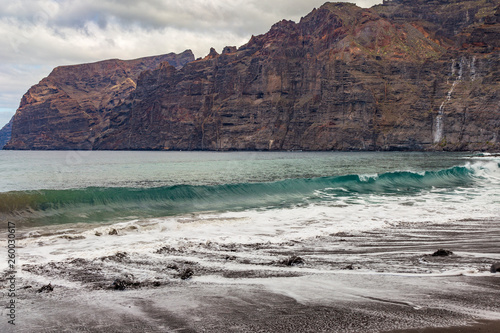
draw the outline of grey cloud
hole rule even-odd
[[[165,28],[186,29],[194,31],[200,31],[228,29],[241,35],[255,32],[250,30],[258,29],[257,33],[263,32],[263,28],[272,24],[278,19],[299,19],[301,15],[305,15],[314,7],[318,7],[323,4],[325,0],[277,0],[273,1],[263,0],[216,0],[212,1],[204,0],[192,0],[188,2],[184,0],[157,0],[135,1],[99,0],[65,0],[60,1],[50,0],[19,0],[10,4],[4,0],[6,8],[0,17],[13,17],[31,24],[36,24],[44,21],[53,28],[68,27],[79,29],[85,28],[87,23],[92,22],[104,30],[110,22],[117,22],[125,29],[135,26],[147,29],[160,29]],[[359,4],[367,6],[381,1],[359,0]]]

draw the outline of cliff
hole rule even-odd
[[[12,123],[12,119],[11,119],[8,124],[7,124],[1,129],[0,130],[0,149],[2,149],[7,143],[10,140],[11,136]]]
[[[161,63],[168,63],[175,68],[180,69],[187,63],[194,60],[194,55],[189,50],[178,55],[174,53],[125,61],[116,59],[102,61],[94,63],[69,66],[63,66],[55,68],[50,75],[31,88],[22,98],[20,105],[12,120],[12,138],[4,149],[92,149],[95,139],[109,124],[110,115],[114,107],[120,104],[136,87],[138,76],[144,71],[157,68]]]
[[[393,0],[367,10],[348,3],[327,3],[301,19],[299,23],[284,20],[275,24],[267,34],[252,37],[250,41],[239,48],[227,47],[219,55],[213,48],[207,57],[188,63],[180,69],[166,63],[141,72],[134,87],[125,86],[117,99],[108,98],[84,112],[87,118],[75,107],[58,107],[69,98],[58,91],[45,90],[45,96],[51,96],[51,107],[44,107],[24,97],[13,123],[13,138],[7,148],[112,149],[313,150],[498,150],[500,126],[500,55],[499,2],[484,0],[454,1]],[[67,79],[67,74],[58,76],[51,73],[53,85]],[[61,121],[67,124],[66,131],[54,124]],[[38,127],[34,130],[21,129],[36,123]],[[42,115],[46,122],[36,120],[36,115]],[[44,81],[30,90],[38,91]],[[96,94],[102,94],[102,88],[96,87]]]

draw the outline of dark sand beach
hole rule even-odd
[[[0,307],[0,333],[102,332],[106,333],[165,332],[336,332],[340,333],[423,332],[495,332],[500,320],[500,272],[490,272],[493,264],[500,263],[499,164],[495,158],[461,154],[379,153],[230,153],[184,153],[102,152],[85,155],[81,165],[67,166],[67,153],[37,154],[14,152],[4,165],[10,176],[0,180],[2,205],[0,219],[6,227],[0,231],[0,248],[15,258],[15,262],[0,261],[0,288],[5,303],[13,301],[16,309]],[[11,313],[15,313],[15,326],[9,323]]]
[[[2,321],[2,332],[362,332],[498,332],[500,316],[500,273],[494,274],[489,271],[492,262],[499,259],[500,249],[497,244],[500,234],[498,221],[463,221],[450,224],[399,224],[392,228],[356,233],[342,233],[288,244],[254,244],[226,246],[219,244],[192,244],[183,248],[166,247],[144,252],[125,251],[97,259],[71,258],[58,262],[22,265],[18,280],[16,328]],[[73,246],[89,235],[81,232],[59,236],[58,241],[72,242]],[[439,247],[454,251],[450,256],[431,256]],[[126,229],[105,237],[126,237]],[[38,246],[42,249],[51,240],[40,237]],[[52,291],[40,289],[49,283],[54,287]],[[25,250],[36,251],[32,243]]]
[[[430,328],[420,329],[392,331],[387,333],[477,333],[475,332],[484,333],[495,333],[499,332],[500,325],[500,321],[485,321],[481,320],[481,321],[471,323],[466,326],[448,327]]]

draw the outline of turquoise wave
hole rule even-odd
[[[113,218],[135,216],[143,218],[165,216],[204,211],[219,211],[283,207],[300,204],[305,204],[329,200],[335,200],[339,197],[373,193],[384,195],[406,195],[434,188],[451,188],[471,186],[475,181],[474,169],[466,166],[457,166],[452,168],[438,171],[428,171],[419,173],[406,171],[385,173],[371,176],[363,175],[350,175],[316,178],[290,179],[267,183],[247,183],[206,186],[182,185],[147,188],[103,188],[97,187],[77,189],[25,191],[0,193],[0,213],[15,216],[23,213],[33,219],[42,218],[48,223],[57,223],[99,221]]]

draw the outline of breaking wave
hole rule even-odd
[[[455,189],[459,187],[471,187],[492,175],[498,174],[499,164],[493,162],[488,164],[477,163],[436,171],[413,172],[409,171],[392,172],[373,175],[348,175],[331,177],[290,179],[275,182],[261,183],[222,184],[209,186],[181,185],[145,188],[95,187],[79,189],[20,191],[0,193],[0,213],[4,215],[31,215],[35,218],[50,217],[50,223],[84,222],[108,220],[112,218],[133,216],[144,217],[158,217],[206,211],[218,211],[274,208],[336,200],[341,197],[369,194],[390,195],[410,195],[437,189]]]

